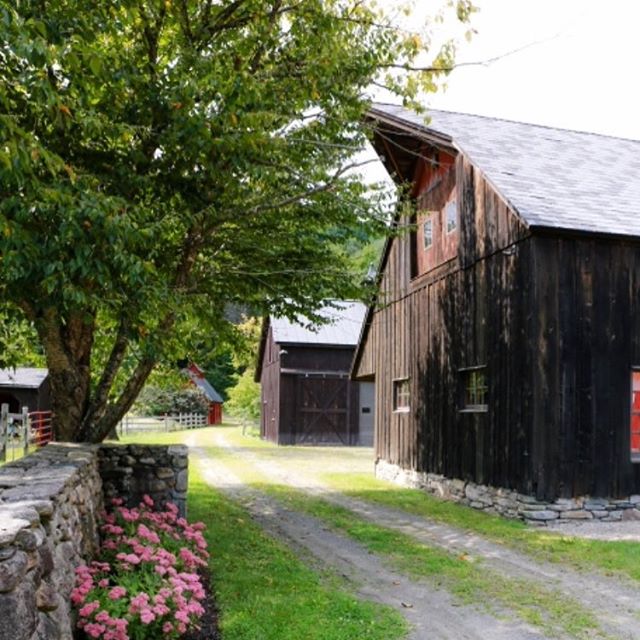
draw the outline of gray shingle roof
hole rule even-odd
[[[48,369],[44,368],[35,368],[20,367],[13,369],[0,369],[0,388],[39,388],[48,375]]]
[[[208,380],[204,379],[193,380],[194,382],[201,390],[209,401],[222,404],[224,400],[211,384]]]
[[[598,134],[566,130],[467,114],[430,110],[425,116],[397,106],[375,104],[371,111],[372,115],[400,121],[414,128],[439,134],[452,141],[453,145],[465,154],[529,226],[560,228],[609,234],[640,236],[640,141],[605,136]],[[431,121],[427,124],[424,117],[430,117]]]
[[[302,316],[295,323],[283,318],[270,318],[271,325],[275,342],[281,344],[316,344],[320,345],[353,346],[357,344],[364,317],[366,312],[366,306],[360,302],[348,301],[342,301],[333,303],[337,308],[330,306],[323,307],[318,313],[321,317],[329,319],[329,323],[318,326],[311,326],[310,321]]]

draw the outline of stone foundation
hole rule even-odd
[[[115,497],[123,498],[129,505],[138,504],[146,492],[161,504],[169,500],[176,502],[184,515],[187,487],[187,447],[183,446],[81,445],[50,444],[31,455],[0,468],[0,640],[72,640],[74,623],[69,597],[75,582],[75,568],[93,557],[99,543],[99,521],[105,500]]]
[[[596,520],[607,522],[626,520],[640,520],[640,495],[632,495],[625,499],[594,498],[587,496],[569,499],[558,499],[553,502],[538,501],[533,497],[510,490],[447,478],[440,475],[403,469],[396,465],[379,460],[375,468],[376,477],[404,486],[421,489],[435,496],[480,510],[501,515],[510,518],[523,520],[529,524],[544,525],[551,521]]]

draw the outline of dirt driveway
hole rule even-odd
[[[640,589],[632,582],[597,574],[586,575],[566,566],[542,562],[468,532],[401,511],[352,498],[331,489],[323,480],[327,473],[373,473],[372,450],[362,448],[328,448],[274,447],[252,439],[239,437],[238,431],[221,428],[207,432],[206,437],[192,436],[189,443],[202,466],[208,482],[242,503],[266,530],[320,566],[334,569],[360,597],[396,607],[413,626],[408,640],[439,639],[507,639],[588,637],[640,639]],[[485,606],[462,604],[449,593],[432,582],[415,580],[392,569],[386,561],[348,537],[332,530],[321,521],[292,509],[251,485],[247,473],[260,474],[261,480],[292,487],[344,507],[365,520],[409,536],[422,544],[477,559],[489,570],[515,580],[566,594],[591,613],[598,622],[592,633],[573,635],[565,630],[552,631],[527,624],[514,615]]]

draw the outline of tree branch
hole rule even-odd
[[[82,433],[88,431],[88,425],[93,421],[102,417],[106,410],[108,397],[118,372],[124,360],[129,342],[127,335],[128,325],[123,317],[120,322],[114,343],[101,377],[97,386],[89,407],[83,418],[82,423],[80,428]]]

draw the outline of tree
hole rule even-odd
[[[229,328],[223,312],[228,304],[246,305],[255,313],[312,314],[325,298],[358,296],[357,283],[333,241],[337,234],[379,232],[384,226],[381,202],[367,194],[354,169],[353,153],[367,138],[362,123],[371,83],[378,83],[410,100],[421,90],[435,89],[434,75],[451,67],[453,49],[447,43],[427,69],[415,67],[427,50],[428,38],[394,28],[389,19],[361,0],[58,0],[0,0],[0,298],[19,308],[38,333],[49,370],[57,438],[100,442],[132,404],[157,362],[183,356],[188,339],[221,338]],[[456,4],[459,19],[466,22],[473,7],[466,0]]]
[[[255,368],[249,366],[242,374],[237,376],[237,382],[229,391],[229,398],[225,406],[226,410],[232,415],[250,421],[257,420],[260,416],[260,385],[254,381],[255,372]]]

